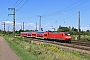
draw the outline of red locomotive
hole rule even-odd
[[[21,32],[21,36],[26,37],[38,38],[43,39],[52,39],[60,41],[64,41],[69,42],[71,41],[71,36],[69,32]]]
[[[71,40],[71,37],[69,32],[44,32],[44,37],[43,35],[44,39],[51,39],[60,40],[64,40],[68,42],[72,41]]]

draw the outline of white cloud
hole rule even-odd
[[[2,23],[5,22],[7,24],[13,24],[13,22],[11,21],[2,21]],[[16,22],[15,21],[16,25],[20,25],[22,23]]]
[[[26,24],[25,22],[25,26],[35,27],[34,26],[36,25],[33,23],[28,23]]]
[[[36,24],[34,23],[25,23],[24,26],[25,31],[26,29],[35,30],[36,28]],[[41,26],[45,31],[48,30],[52,30],[52,28],[56,28],[57,30],[58,26],[55,26],[51,27],[53,26],[49,24],[51,23],[45,23],[47,24],[42,24],[42,26]],[[1,23],[0,21],[1,27],[2,30],[3,24],[2,26],[3,22],[7,23],[6,24],[6,30],[9,25],[11,31],[13,28],[13,22],[12,21],[2,21]],[[16,22],[16,26],[15,26],[17,31],[18,30],[22,27],[21,26],[23,27],[23,24],[19,22]],[[90,27],[88,26],[83,26],[79,27],[81,28],[81,30],[87,31],[85,30],[90,30]],[[37,25],[37,29],[39,29],[39,25]],[[77,27],[77,29],[78,29],[78,28]]]
[[[34,26],[36,24],[32,23],[29,23],[30,26]]]
[[[21,25],[21,23],[17,22],[16,21],[16,25]]]
[[[4,21],[1,23],[5,22],[7,24],[13,24],[13,22],[11,21]]]
[[[90,27],[86,26],[88,27],[81,27],[81,30],[87,31],[85,30],[90,30]]]

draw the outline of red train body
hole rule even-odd
[[[31,37],[36,38],[36,32],[32,32]]]
[[[27,37],[32,37],[32,32],[27,32]]]
[[[24,37],[27,37],[27,32],[21,32],[20,35]]]
[[[60,33],[56,32],[44,32],[44,39],[51,39],[64,40],[71,40],[71,38],[70,33],[66,32],[58,32]]]
[[[71,41],[71,36],[69,32],[21,32],[21,36],[26,37],[38,38],[45,39],[51,39],[60,40],[67,41]]]
[[[36,32],[36,38],[43,38],[44,34],[44,32]]]

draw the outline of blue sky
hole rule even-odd
[[[35,30],[36,24],[37,21],[38,28],[39,30],[39,24],[40,16],[42,16],[41,19],[41,26],[45,32],[47,30],[52,30],[52,29],[51,25],[52,26],[57,29],[59,25],[64,26],[68,26],[66,27],[71,26],[72,28],[72,26],[76,28],[78,28],[78,12],[80,11],[81,29],[84,30],[90,30],[90,0],[27,0],[29,1],[25,0],[0,0],[0,7],[1,7],[0,11],[1,9],[0,14],[1,18],[0,19],[0,29],[3,29],[3,22],[7,23],[6,24],[6,29],[7,31],[9,26],[9,30],[12,31],[13,29],[13,16],[8,16],[8,14],[12,14],[14,12],[10,10],[9,12],[8,8],[16,8],[16,30],[22,29],[21,28],[23,21],[25,24],[25,31],[26,29]],[[23,7],[22,5],[27,1],[27,2]]]

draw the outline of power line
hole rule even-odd
[[[19,0],[17,0],[15,4],[14,3],[13,7],[17,4]]]
[[[82,9],[83,7],[82,8],[79,7],[89,1],[89,0],[86,0],[74,6],[74,7],[71,7],[73,8],[76,10],[75,8],[79,8]],[[65,11],[68,11],[68,10],[65,10]],[[74,10],[72,9],[72,10]],[[85,8],[85,7],[84,7]],[[70,10],[69,10],[70,11]]]
[[[87,2],[86,0],[82,2],[82,0],[78,0],[78,1],[67,7],[59,11],[51,13],[52,14],[48,14],[42,15],[46,17],[48,16],[52,16],[62,13],[62,11],[66,11],[70,10],[71,7],[74,8],[78,6],[78,7],[84,3]]]
[[[65,18],[64,20],[69,18],[77,14],[75,12],[72,16],[71,14],[70,16]]]
[[[81,1],[82,0],[78,0],[78,1],[67,7],[59,11],[51,13],[52,14],[45,14],[48,15],[52,16],[57,14],[58,13],[62,12],[62,11],[67,9],[73,6]]]
[[[24,13],[29,14],[34,16],[38,16],[39,17],[41,15],[32,14],[32,13],[20,10],[18,11]]]
[[[20,0],[22,1],[20,2],[19,3],[15,8],[20,5],[23,1],[24,0]]]
[[[26,0],[26,1],[16,12],[20,10],[27,2],[29,0]]]
[[[63,19],[60,20],[65,20],[77,14],[78,13],[75,13]],[[57,19],[46,18],[48,17],[41,17],[43,18],[51,20],[55,20]]]
[[[71,5],[65,8],[65,9],[69,10],[67,8],[71,6],[76,4],[78,2],[80,2],[80,0]],[[27,1],[17,10],[18,11]],[[55,15],[57,14],[52,14],[52,16]],[[61,12],[59,11],[57,12],[55,13],[57,13]],[[79,5],[81,3],[77,4]],[[27,13],[30,14],[32,13]],[[32,15],[34,15],[33,13]],[[37,16],[39,16],[38,14]],[[85,1],[84,0],[84,2],[85,2]],[[83,2],[82,1],[82,3],[83,3]],[[76,6],[77,6],[78,5],[76,5]],[[25,13],[26,13],[26,12],[25,11]]]

